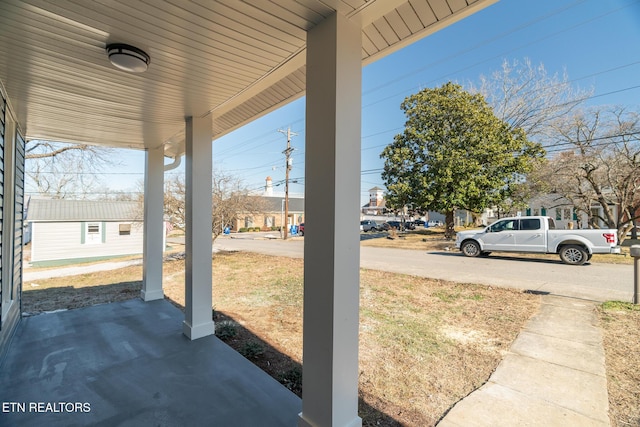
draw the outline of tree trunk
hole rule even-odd
[[[452,239],[455,237],[454,222],[454,212],[452,209],[451,211],[447,211],[445,214],[445,236],[443,236],[447,239]]]

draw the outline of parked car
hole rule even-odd
[[[300,223],[299,226],[298,230],[298,234],[301,236],[304,236],[304,223]]]
[[[415,220],[413,222],[416,227],[425,226],[426,226],[426,221],[419,219]]]
[[[360,223],[360,231],[366,232],[371,231],[380,231],[382,228],[378,225],[376,221],[370,220],[362,220]]]
[[[393,221],[388,221],[382,225],[384,230],[388,230],[392,229],[401,230],[402,228],[402,223],[401,221],[391,220]],[[413,222],[409,221],[405,221],[404,225],[404,229],[407,230],[414,230],[415,226]]]
[[[558,254],[564,263],[574,265],[581,265],[588,261],[594,253],[620,253],[620,248],[617,244],[617,229],[604,229],[556,230],[554,219],[547,217],[537,216],[519,217],[504,218],[483,229],[458,232],[456,238],[456,248],[460,249],[464,255],[470,257],[485,256],[494,251],[533,253],[551,253]]]

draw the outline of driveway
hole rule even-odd
[[[360,267],[465,283],[473,283],[514,288],[596,301],[616,300],[632,301],[633,287],[633,265],[587,264],[583,266],[570,266],[555,260],[503,257],[494,254],[487,258],[466,258],[456,251],[450,252],[435,252],[367,247],[361,247]],[[281,240],[256,240],[249,238],[234,238],[224,237],[216,240],[214,248],[224,250],[237,250],[257,252],[272,255],[303,258],[303,239],[296,238],[285,241]]]

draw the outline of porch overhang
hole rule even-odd
[[[0,81],[26,140],[39,139],[63,142],[94,144],[122,148],[148,149],[164,146],[165,156],[175,157],[184,153],[184,118],[212,115],[212,132],[214,140],[303,95],[306,90],[306,33],[337,12],[360,25],[362,33],[361,63],[368,64],[486,7],[498,0],[299,0],[248,2],[211,1],[143,2],[87,2],[28,0],[7,0],[0,2]],[[147,72],[134,74],[121,71],[109,63],[105,47],[112,43],[125,43],[145,51],[151,58]]]

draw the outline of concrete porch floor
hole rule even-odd
[[[16,426],[200,426],[296,426],[302,400],[218,339],[212,336],[190,342],[182,333],[183,313],[165,300],[149,302],[136,299],[127,301],[23,318],[0,370],[0,424]],[[86,404],[79,409],[58,403]]]

